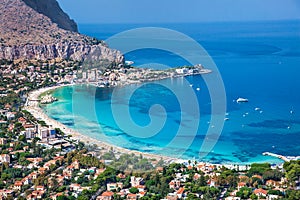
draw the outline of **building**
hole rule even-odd
[[[109,200],[113,199],[113,197],[114,193],[110,191],[106,191],[102,193],[102,195],[97,197],[96,200]]]
[[[244,182],[239,182],[238,185],[238,190],[239,190],[244,187],[246,187],[246,183]]]
[[[0,138],[0,145],[5,145],[7,143],[7,139],[5,138]]]
[[[9,197],[13,197],[14,193],[14,191],[12,190],[2,189],[4,190],[0,190],[0,195],[0,199],[3,199],[1,197],[3,197],[5,199]]]
[[[184,190],[184,188],[180,187],[182,188],[178,188],[180,189],[176,192],[178,198],[180,199],[183,198]]]
[[[178,68],[180,69],[176,69],[176,73],[180,74],[184,74],[188,73],[188,69],[186,68]]]
[[[255,195],[260,197],[263,196],[261,197],[266,197],[268,192],[269,191],[267,191],[263,189],[259,188],[260,189],[255,189],[254,192]]]
[[[47,139],[54,138],[56,137],[56,133],[55,129],[50,128],[46,127],[40,127],[38,128],[37,137],[40,138],[42,140]]]
[[[0,162],[5,163],[10,163],[10,156],[7,154],[3,154],[1,155],[0,156]]]
[[[143,179],[144,178],[132,176],[131,179],[131,187],[138,187],[136,186],[143,185],[144,184]]]
[[[22,131],[23,135],[27,138],[25,139],[31,139],[35,137],[36,135],[37,129],[36,125],[30,124],[24,124],[23,126],[25,130],[26,131]]]
[[[20,181],[16,181],[14,184],[14,190],[21,190],[23,183]]]
[[[123,183],[121,182],[117,182],[119,183],[108,183],[107,185],[107,189],[108,191],[117,190],[118,188],[123,189]]]

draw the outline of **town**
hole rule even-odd
[[[86,73],[82,70],[79,62],[67,61],[49,61],[45,63],[36,61],[17,63],[2,60],[0,75],[1,79],[0,122],[1,129],[0,134],[0,170],[1,174],[0,185],[0,199],[104,199],[210,199],[300,199],[300,161],[291,161],[279,166],[274,166],[266,163],[249,165],[241,168],[237,165],[225,166],[217,164],[201,163],[196,161],[174,162],[170,163],[163,160],[146,158],[138,154],[122,154],[112,148],[108,149],[102,148],[76,140],[56,127],[49,126],[45,122],[35,118],[23,108],[28,92],[36,89],[59,84],[68,84],[76,82],[97,84],[101,87],[121,85],[128,83],[126,80],[142,82],[148,80],[173,76],[179,76],[199,73],[200,68],[180,68],[166,72],[132,68],[128,67],[103,71],[101,77],[99,71],[91,70]],[[44,103],[49,103],[55,100],[48,96]]]

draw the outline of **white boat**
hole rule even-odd
[[[255,107],[255,111],[260,111],[261,109],[257,107],[256,109]]]
[[[239,98],[235,101],[238,103],[248,102],[250,100],[243,98]]]
[[[134,64],[134,62],[132,61],[125,61],[125,65],[131,66],[130,65]]]
[[[230,119],[228,118],[224,118],[224,121],[228,121]]]
[[[196,88],[197,91],[200,91],[200,88]]]

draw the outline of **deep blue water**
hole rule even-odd
[[[182,32],[192,38],[204,47],[217,66],[225,86],[227,103],[226,113],[229,119],[225,124],[218,142],[211,152],[201,160],[219,163],[244,163],[270,161],[278,163],[277,159],[262,156],[262,152],[269,151],[286,155],[300,155],[300,71],[299,67],[300,59],[300,21],[281,21],[277,22],[217,23],[197,24],[177,24],[83,25],[79,26],[81,32],[101,39],[106,39],[117,33],[130,29],[150,26],[168,28]],[[214,126],[210,123],[211,111],[211,98],[208,92],[207,85],[201,76],[192,76],[186,78],[198,101],[198,105],[191,104],[191,110],[183,113],[180,108],[180,100],[173,94],[185,90],[183,78],[171,79],[164,80],[142,86],[132,85],[116,89],[112,99],[113,89],[97,89],[90,87],[79,86],[74,88],[63,88],[56,91],[55,95],[62,100],[46,107],[47,113],[54,118],[71,127],[79,129],[83,133],[116,145],[141,151],[176,156],[182,154],[182,158],[199,158],[199,151],[209,127]],[[132,119],[138,126],[147,126],[151,121],[148,114],[149,108],[156,104],[162,105],[166,111],[166,116],[159,110],[153,110],[153,120],[159,122],[166,118],[166,122],[163,127],[156,135],[143,138],[136,135],[139,129],[125,125],[125,132],[113,118],[111,105],[116,105],[117,109],[128,108]],[[133,60],[136,66],[152,63],[159,63],[173,67],[191,64],[173,53],[151,48],[131,52],[125,55],[127,60]],[[249,98],[249,103],[239,104],[235,102],[238,97]],[[128,120],[128,116],[119,111],[118,116],[124,121]],[[197,105],[200,110],[200,123],[195,115]],[[176,135],[180,127],[183,127],[184,135]],[[182,104],[189,104],[191,99],[187,96]],[[199,127],[195,132],[193,127],[196,120]],[[214,73],[202,76],[214,77]],[[145,128],[143,135],[149,134]],[[195,88],[202,88],[198,92]],[[179,139],[172,143],[174,138]],[[135,92],[130,96],[131,91]]]

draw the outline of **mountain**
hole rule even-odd
[[[0,5],[0,59],[13,60],[21,59],[34,60],[65,59],[70,59],[78,61],[82,61],[86,59],[93,59],[93,61],[104,61],[118,64],[124,62],[124,57],[119,51],[111,49],[102,41],[78,33],[76,23],[68,17],[68,15],[63,12],[56,0],[1,0]]]
[[[77,24],[76,24],[74,20],[71,20],[67,14],[61,9],[57,1],[55,0],[23,0],[27,5],[39,13],[40,13],[50,18],[52,22],[57,24],[60,28],[71,31],[78,32]]]

